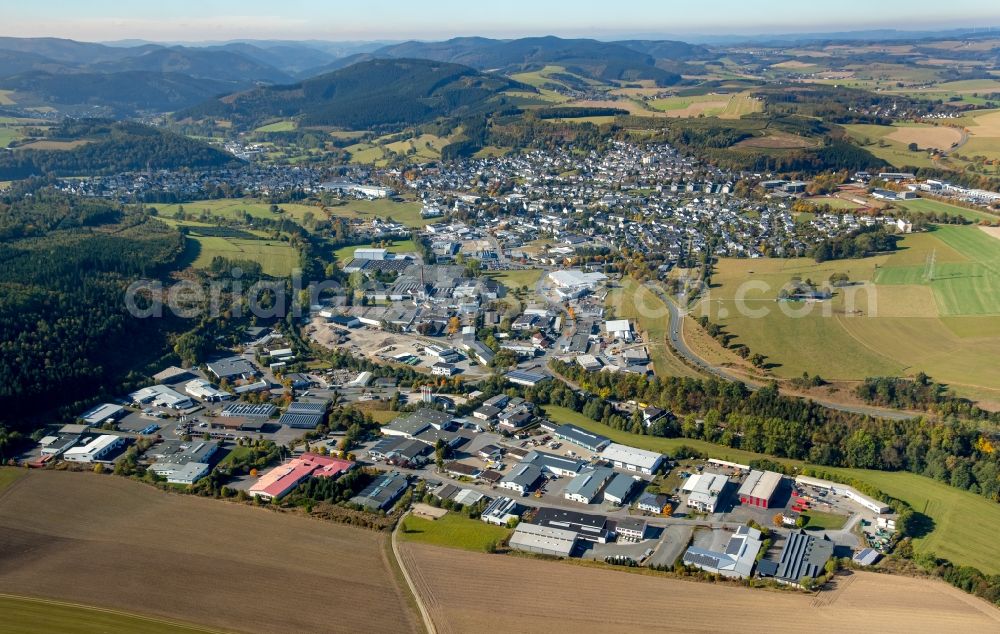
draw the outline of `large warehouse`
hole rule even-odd
[[[782,476],[776,472],[751,470],[748,476],[739,488],[738,493],[741,504],[763,508],[770,508],[773,499],[781,483]]]
[[[662,462],[663,457],[660,453],[635,448],[617,443],[612,443],[603,450],[600,455],[602,459],[612,463],[615,467],[650,475],[656,471]]]

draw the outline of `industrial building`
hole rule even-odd
[[[577,445],[595,453],[601,451],[610,444],[610,439],[601,435],[586,430],[571,424],[566,424],[558,426],[554,429],[553,434],[560,439]]]
[[[826,537],[820,538],[809,535],[803,530],[789,534],[778,560],[762,560],[758,566],[758,573],[764,577],[772,577],[778,582],[799,587],[804,579],[814,579],[824,572],[824,566],[833,555],[835,544]]]
[[[105,403],[95,407],[80,415],[79,419],[90,426],[99,426],[107,422],[116,420],[122,416],[125,412],[124,408],[117,404]]]
[[[268,419],[276,410],[275,405],[267,404],[234,403],[225,407],[220,414],[223,417],[240,417],[245,418]]]
[[[570,557],[575,549],[578,535],[573,531],[554,527],[523,523],[518,525],[509,541],[509,546],[514,549],[539,554],[560,557]]]
[[[603,467],[585,469],[566,486],[563,494],[566,499],[584,504],[589,504],[595,499],[607,483],[615,474],[612,469]]]
[[[612,443],[602,450],[600,457],[604,460],[612,463],[615,467],[631,471],[640,472],[647,475],[652,475],[659,467],[663,460],[663,455],[656,452],[644,450],[616,443]]]
[[[169,409],[182,410],[190,409],[194,406],[194,402],[190,397],[183,395],[169,387],[162,385],[153,385],[139,390],[130,394],[131,401],[137,404]]]
[[[260,498],[268,501],[281,499],[297,485],[310,477],[336,477],[352,468],[356,464],[351,461],[319,455],[307,452],[298,457],[292,459],[288,462],[272,469],[265,474],[249,488],[248,493],[252,496]]]
[[[126,444],[127,439],[122,436],[106,434],[91,438],[85,445],[75,446],[65,450],[62,456],[66,461],[87,463],[104,461],[109,456]]]
[[[616,473],[604,488],[603,501],[623,506],[639,482],[636,478],[625,474]]]
[[[892,507],[885,503],[865,495],[859,492],[852,487],[845,485],[815,478],[804,476],[796,476],[795,483],[801,486],[809,486],[828,491],[835,494],[844,496],[876,513],[885,514],[892,512]]]
[[[326,411],[327,404],[324,402],[305,402],[297,401],[290,404],[283,415],[279,419],[279,424],[298,429],[314,429],[323,421]]]
[[[512,520],[519,519],[526,509],[511,498],[502,496],[493,500],[484,510],[480,516],[481,521],[500,526],[507,526]]]
[[[536,525],[568,530],[576,533],[578,538],[598,543],[606,543],[610,540],[612,535],[609,525],[608,518],[602,515],[594,515],[552,508],[544,507],[538,510],[532,523]]]
[[[750,576],[758,554],[763,544],[762,536],[759,530],[741,525],[731,537],[723,551],[716,551],[693,546],[688,548],[683,557],[683,564],[694,566],[711,573],[730,578],[746,578]]]
[[[637,518],[627,517],[618,521],[615,531],[618,536],[619,540],[638,542],[644,540],[647,526],[645,521]]]
[[[514,467],[510,473],[503,477],[498,486],[502,488],[511,490],[516,492],[523,496],[534,489],[542,478],[542,469],[537,465],[526,463],[520,463]]]
[[[402,495],[409,485],[408,477],[401,472],[392,471],[379,476],[375,481],[350,500],[352,503],[359,504],[373,511],[388,510]]]
[[[687,506],[706,513],[715,513],[718,506],[719,500],[729,482],[728,476],[718,474],[704,473],[692,475],[687,479],[682,487],[682,491],[688,494]]]
[[[256,376],[257,371],[251,362],[241,356],[236,356],[215,361],[207,364],[208,370],[219,380],[225,379],[231,382],[238,379],[244,379],[248,380]]]
[[[576,459],[533,450],[526,455],[521,462],[523,464],[532,464],[544,471],[559,476],[565,476],[572,477],[577,475],[586,465],[584,461]]]
[[[770,508],[773,499],[782,482],[782,475],[775,472],[767,471],[751,470],[749,474],[738,490],[738,494],[741,504],[763,508]]]

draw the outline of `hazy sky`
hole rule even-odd
[[[89,40],[144,39],[169,41],[248,38],[352,40],[361,39],[438,39],[457,35],[514,36],[549,34],[598,37],[709,34],[833,31],[871,28],[924,29],[1000,25],[1000,3],[995,0],[841,0],[821,3],[814,0],[712,0],[708,1],[548,0],[348,0],[171,0],[126,2],[121,0],[0,0],[0,34],[10,36],[55,36]]]

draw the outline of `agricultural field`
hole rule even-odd
[[[958,631],[993,631],[1000,627],[1000,613],[994,607],[940,581],[858,572],[839,577],[833,590],[817,595],[696,582],[567,562],[446,550],[432,545],[403,544],[402,556],[439,633],[478,631],[484,622],[495,617],[495,606],[482,597],[499,596],[518,609],[504,611],[504,630],[537,633],[567,630],[581,634],[608,632],[609,614],[596,606],[632,606],[614,612],[612,629],[624,631],[751,632],[772,632],[777,615],[792,615],[811,632],[840,632],[870,628],[871,622],[888,623],[900,631],[935,632],[951,629]],[[723,606],[727,609],[713,611],[709,619],[703,610],[686,610],[686,606]]]
[[[940,226],[934,232],[905,236],[896,253],[856,260],[827,261],[819,265],[810,259],[723,259],[718,263],[710,295],[696,307],[695,316],[705,314],[734,337],[733,343],[741,343],[766,356],[769,370],[780,378],[819,373],[828,380],[859,380],[869,376],[911,376],[921,371],[986,405],[1000,401],[1000,369],[994,361],[1000,349],[1000,242],[975,226]],[[839,289],[830,302],[777,302],[778,290],[794,277],[824,283],[832,273],[846,273],[853,282],[872,283]],[[765,285],[765,291],[747,287],[742,311],[735,300],[743,282]],[[760,309],[767,313],[760,318],[753,314]]]
[[[0,467],[0,492],[1,492],[25,475],[26,475],[26,470],[4,467]]]
[[[707,117],[714,116],[724,119],[737,119],[745,115],[763,110],[763,101],[752,97],[748,92],[735,94],[711,94],[692,96],[674,96],[661,99],[655,99],[647,102],[651,108],[666,113],[666,116],[680,118],[697,117],[703,115]]]
[[[0,592],[58,600],[202,625],[212,629],[279,632],[328,631],[333,617],[343,629],[416,632],[419,628],[402,589],[388,565],[386,557],[387,534],[217,500],[169,493],[120,477],[53,471],[33,471],[0,498]],[[253,610],[252,618],[247,618],[247,593],[260,590],[267,587],[267,609]],[[374,603],[379,610],[364,609]]]
[[[913,212],[932,213],[943,213],[960,216],[974,222],[983,221],[995,222],[1000,220],[1000,216],[972,209],[967,208],[928,198],[894,201],[893,205]]]
[[[285,213],[300,223],[305,216],[308,212],[318,219],[324,217],[323,208],[313,205],[294,203],[281,203],[276,206],[280,209],[277,213],[271,211],[271,203],[250,198],[241,198],[237,199],[219,199],[197,200],[178,204],[154,205],[161,216],[174,217],[182,208],[185,214],[190,214],[221,217],[230,220],[241,220],[246,217],[279,220]]]
[[[686,365],[674,354],[667,341],[667,334],[669,326],[669,312],[665,304],[652,290],[630,278],[626,277],[621,280],[620,286],[610,289],[605,302],[609,312],[619,318],[632,320],[642,336],[657,376],[698,376],[697,372]]]
[[[193,232],[188,235],[189,250],[188,258],[192,259],[191,266],[198,268],[209,268],[214,257],[219,256],[232,260],[250,260],[260,264],[264,274],[275,277],[289,276],[299,262],[299,255],[295,248],[288,244],[279,240],[248,239],[213,236],[200,236]]]
[[[0,595],[0,613],[3,617],[0,627],[0,634],[31,632],[35,634],[62,634],[69,631],[78,634],[130,634],[140,631],[147,634],[205,634],[222,631],[192,625],[184,624],[171,620],[146,617],[125,612],[58,601]]]
[[[398,535],[405,541],[424,543],[479,552],[489,552],[510,536],[511,530],[506,528],[488,524],[478,519],[471,519],[461,513],[450,512],[435,521],[410,515],[406,517]]]
[[[5,105],[15,105],[16,102],[13,100],[12,96],[15,92],[11,90],[0,90],[0,106]]]
[[[948,168],[952,167],[945,159],[938,160],[931,158],[923,148],[915,152],[909,150],[908,146],[911,141],[904,142],[895,140],[894,136],[900,134],[908,135],[921,134],[917,132],[901,132],[902,128],[897,126],[887,126],[867,124],[853,124],[843,126],[852,140],[878,158],[882,159],[896,167],[931,167]]]
[[[325,209],[330,215],[352,219],[369,220],[373,217],[384,219],[391,219],[411,228],[422,228],[432,221],[419,216],[423,204],[413,201],[398,201],[390,199],[360,200],[347,199],[340,205],[329,206]]]
[[[261,126],[255,129],[254,132],[287,132],[295,130],[297,126],[296,121],[284,120]]]

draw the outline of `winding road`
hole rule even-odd
[[[711,364],[706,361],[693,352],[686,344],[681,334],[682,316],[677,305],[657,285],[650,285],[651,290],[667,305],[670,316],[670,320],[668,332],[668,341],[675,352],[699,369],[727,381],[744,383],[752,390],[760,389],[761,385]],[[874,406],[850,405],[809,397],[813,402],[828,408],[851,413],[896,420],[905,420],[913,418],[919,414]]]

